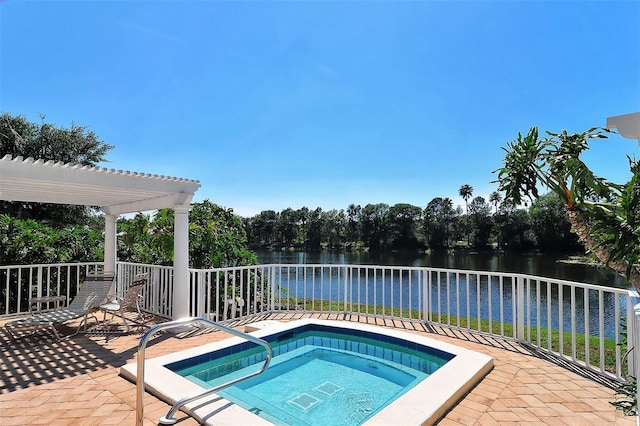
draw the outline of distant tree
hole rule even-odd
[[[283,209],[278,216],[276,228],[278,243],[287,246],[292,246],[297,235],[298,221],[297,212],[290,208]]]
[[[358,230],[358,226],[362,209],[360,205],[349,204],[347,211],[347,218],[348,222],[347,227],[347,240],[350,242],[355,242],[359,240],[360,236]]]
[[[479,196],[474,198],[469,206],[469,221],[473,236],[473,247],[480,249],[486,248],[488,245],[492,230],[493,224],[491,217],[491,208],[489,204],[487,204],[484,198]]]
[[[322,239],[323,221],[322,209],[319,207],[312,211],[309,211],[308,220],[308,225],[305,244],[307,249],[314,250],[319,250],[323,241]]]
[[[459,195],[464,199],[466,208],[466,214],[470,213],[469,212],[468,209],[468,200],[472,197],[473,193],[473,188],[471,185],[465,184],[460,187],[459,191]]]
[[[303,246],[307,238],[307,234],[310,215],[310,210],[306,206],[296,210],[295,216],[297,233],[296,238],[296,243]]]
[[[386,230],[384,226],[384,219],[386,214],[389,209],[389,205],[384,203],[380,203],[376,204],[368,204],[362,209],[361,218],[362,235],[363,235],[364,242],[370,249],[377,250],[383,248],[386,240]]]
[[[498,210],[498,206],[502,200],[502,196],[499,192],[495,191],[490,194],[489,198],[489,202],[494,206],[496,214]]]
[[[0,157],[8,154],[17,157],[51,160],[59,162],[93,166],[105,160],[106,153],[113,148],[99,139],[95,133],[82,126],[78,126],[72,123],[70,128],[57,127],[45,122],[45,115],[41,116],[42,123],[38,124],[29,122],[24,116],[14,116],[8,113],[1,113],[0,118]],[[32,219],[46,223],[57,228],[61,228],[68,224],[83,224],[90,220],[90,208],[83,206],[73,206],[54,204],[19,202],[0,201],[0,213],[23,219]]]
[[[469,226],[470,226],[468,217],[469,213],[468,200],[472,197],[473,193],[473,186],[465,184],[460,187],[459,191],[459,195],[463,198],[465,202],[466,212],[466,222],[465,231],[467,235],[467,246],[471,245],[470,244],[470,231]]]
[[[347,222],[344,210],[339,210],[333,209],[322,213],[321,217],[322,219],[322,239],[330,249],[339,249],[345,241],[345,235]]]
[[[247,230],[248,240],[251,246],[259,246],[268,247],[274,244],[276,240],[276,235],[275,231],[278,220],[278,214],[273,210],[267,210],[261,212],[257,215],[245,221],[245,226]]]
[[[384,223],[387,235],[387,246],[396,249],[415,249],[421,245],[417,237],[418,233],[418,226],[422,217],[422,208],[404,203],[399,203],[389,208],[384,217]]]
[[[430,249],[444,249],[450,247],[454,237],[452,232],[453,226],[453,221],[457,213],[453,207],[453,203],[451,199],[447,198],[436,197],[429,202],[423,213],[423,224],[422,228],[425,241]]]
[[[500,207],[498,213],[493,216],[494,224],[494,229],[499,248],[506,249],[512,251],[526,251],[532,249],[535,243],[533,234],[531,230],[531,225],[528,211],[524,209],[516,209],[510,202],[503,202]]]
[[[536,238],[536,244],[539,249],[543,251],[560,251],[565,252],[583,250],[584,248],[579,244],[577,235],[571,232],[571,225],[565,213],[564,202],[554,193],[552,192],[541,196],[534,200],[529,210],[529,215],[531,222],[531,229]]]

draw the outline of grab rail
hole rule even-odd
[[[264,347],[267,353],[264,365],[260,370],[222,384],[208,390],[200,394],[184,398],[176,402],[166,415],[158,421],[162,424],[174,424],[178,421],[173,415],[183,405],[211,394],[242,381],[258,375],[266,370],[272,358],[272,349],[268,342],[230,327],[205,318],[198,317],[196,318],[188,318],[159,324],[150,328],[142,337],[138,346],[137,361],[137,377],[136,416],[136,426],[143,426],[144,399],[144,375],[145,351],[148,340],[159,331],[191,324],[195,324],[206,325],[242,338]]]

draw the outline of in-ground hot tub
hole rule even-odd
[[[251,333],[268,341],[273,346],[274,356],[268,369],[260,375],[187,405],[184,409],[204,424],[356,425],[363,424],[428,424],[436,421],[492,369],[494,363],[489,356],[415,334],[358,323],[304,319],[286,323],[270,324]],[[266,354],[263,349],[240,338],[234,337],[226,340],[147,360],[145,378],[145,388],[161,398],[171,403],[261,368]],[[135,380],[136,368],[135,362],[120,369],[123,376]]]

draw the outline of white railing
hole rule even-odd
[[[629,290],[584,284],[520,274],[442,269],[437,268],[364,265],[305,265],[279,264],[190,271],[191,293],[189,298],[191,315],[222,321],[260,313],[277,312],[338,313],[368,315],[393,319],[418,321],[514,339],[544,352],[619,380],[640,370],[640,355],[631,351],[628,361],[622,344],[625,338],[630,349],[640,340],[640,316],[637,321]],[[13,266],[0,266],[0,316],[24,314],[29,310],[28,297],[59,295],[72,296],[78,284],[87,272],[101,269],[102,263]],[[145,294],[144,310],[169,319],[172,315],[173,283],[173,267],[118,262],[117,289],[122,291],[135,273],[148,272],[150,277]]]
[[[66,296],[66,304],[76,293],[78,284],[89,273],[100,271],[103,267],[103,262],[86,262],[82,263],[40,264],[28,265],[0,266],[0,317],[24,314],[29,312],[29,298],[49,296]]]
[[[88,273],[95,273],[103,270],[103,262],[45,264],[0,266],[0,317],[23,315],[29,313],[29,299],[34,297],[53,296],[66,296],[66,306],[77,292],[77,287]],[[116,281],[116,293],[123,293],[136,273],[149,272],[149,279],[144,294],[144,310],[159,316],[171,318],[171,303],[173,291],[173,268],[164,266],[138,264],[118,262]],[[42,312],[55,307],[51,305],[42,307]]]
[[[633,307],[627,290],[512,273],[486,272],[416,267],[392,267],[365,265],[300,265],[284,264],[192,271],[191,314],[221,321],[262,312],[279,311],[353,313],[402,320],[426,321],[435,324],[514,339],[549,354],[620,380],[628,374],[622,339],[634,340],[622,325],[635,323]]]
[[[193,316],[201,316],[218,321],[222,321],[256,313],[269,311],[273,308],[268,305],[268,301],[273,299],[269,284],[270,265],[251,266],[201,270],[190,270],[192,294],[190,298],[191,304],[190,309]]]
[[[117,262],[117,275],[116,286],[118,293],[123,294],[127,289],[130,282],[135,275],[141,273],[149,273],[149,278],[143,293],[144,301],[141,308],[145,311],[154,315],[171,319],[172,313],[173,287],[173,267],[169,266],[162,266],[147,264],[141,264],[122,262]]]

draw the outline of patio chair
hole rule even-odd
[[[67,308],[55,310],[56,311],[33,315],[29,317],[11,321],[5,324],[5,328],[13,340],[30,336],[43,329],[50,329],[56,338],[61,339],[54,325],[81,318],[82,319],[75,332],[68,337],[78,334],[83,327],[86,332],[88,319],[91,315],[98,323],[98,320],[93,312],[97,311],[106,298],[113,283],[115,276],[112,272],[108,274],[102,274],[88,275],[80,286],[76,295]],[[32,329],[30,333],[17,336],[15,332],[21,330]]]
[[[141,310],[141,304],[143,300],[143,293],[148,281],[149,273],[141,273],[135,275],[130,284],[128,289],[121,295],[115,295],[111,302],[100,305],[100,310],[104,312],[103,325],[107,326],[112,324],[106,322],[106,318],[107,314],[111,314],[112,320],[117,314],[121,319],[126,328],[125,333],[129,332],[131,328],[125,314],[128,312],[135,312],[137,315],[135,319],[130,321],[137,325],[147,327],[145,314]]]
[[[245,305],[245,300],[240,297],[236,297],[234,298],[226,298],[223,313],[224,319],[234,319],[241,316]]]

